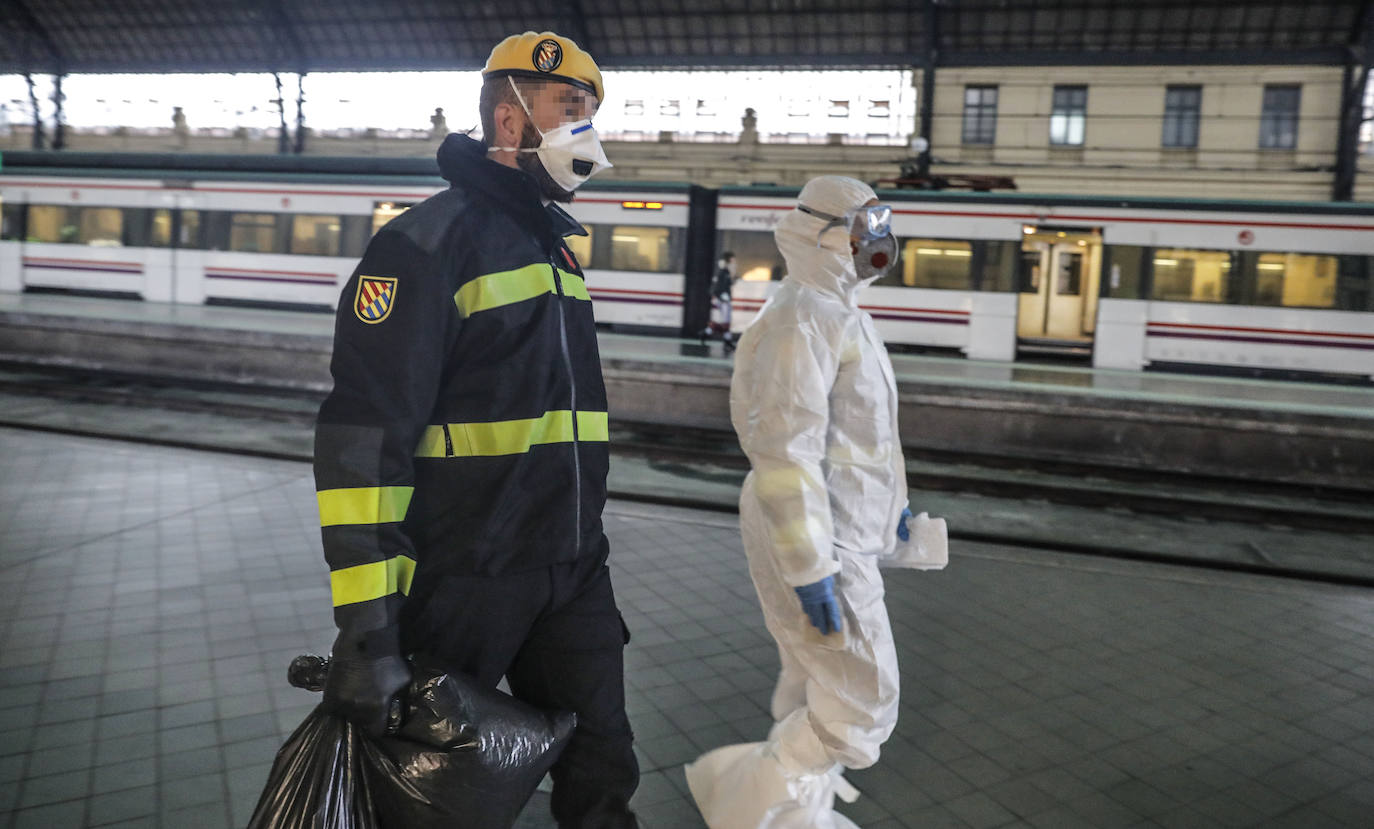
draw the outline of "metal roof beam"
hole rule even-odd
[[[287,71],[304,75],[308,70],[308,56],[301,40],[285,11],[283,0],[259,0],[258,5],[269,30],[271,42],[275,45],[278,57],[283,62],[280,66],[273,67],[273,71]]]
[[[12,9],[14,17],[33,39],[39,43],[47,54],[48,59],[52,62],[50,66],[33,65],[24,67],[24,71],[44,71],[54,74],[65,74],[65,60],[62,52],[51,35],[29,8],[25,0],[7,0],[7,5]],[[32,59],[27,57],[29,41],[25,41],[26,63]]]

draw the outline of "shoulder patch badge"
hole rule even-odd
[[[563,56],[561,45],[557,41],[550,39],[544,39],[537,44],[532,55],[532,63],[537,70],[544,73],[555,71],[561,63]]]
[[[380,323],[388,317],[394,305],[397,285],[397,278],[360,275],[354,305],[355,314],[362,322],[370,324]]]

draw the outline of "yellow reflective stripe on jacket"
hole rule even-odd
[[[465,318],[479,312],[527,300],[549,293],[556,293],[551,266],[546,263],[536,263],[518,269],[483,275],[463,285],[453,297],[461,315]],[[559,273],[565,294],[575,299],[591,301],[582,278],[559,269]]]
[[[359,525],[397,522],[404,519],[414,490],[412,486],[391,486],[331,489],[317,492],[322,527],[345,525]]]
[[[331,590],[335,607],[386,597],[395,593],[408,594],[416,565],[414,559],[399,555],[387,560],[344,568],[330,572]]]
[[[523,454],[535,445],[573,442],[573,419],[571,410],[554,410],[536,418],[489,422],[453,423],[446,426],[428,426],[420,440],[416,452],[416,457],[472,457]],[[606,412],[577,412],[578,438],[584,441],[608,441],[608,417]],[[448,431],[448,442],[443,434],[446,427]],[[452,452],[447,451],[451,442]]]
[[[586,288],[585,281],[582,277],[560,270],[559,271],[565,295],[575,299],[590,301],[590,296]]]
[[[583,441],[609,441],[608,422],[608,413],[604,412],[578,411],[577,415],[578,431],[578,440]]]

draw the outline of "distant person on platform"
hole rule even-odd
[[[385,727],[390,700],[409,684],[411,654],[495,688],[504,676],[514,697],[546,709],[576,712],[577,731],[552,771],[552,812],[560,828],[618,829],[636,826],[628,804],[639,780],[624,703],[623,650],[629,636],[613,598],[602,519],[609,457],[607,409],[592,310],[581,268],[563,238],[586,231],[560,207],[589,176],[610,167],[590,122],[605,94],[596,62],[573,41],[550,32],[527,32],[499,42],[486,63],[479,105],[483,140],[450,134],[438,150],[439,169],[452,186],[393,219],[377,233],[345,288],[337,317],[332,366],[334,388],[320,409],[315,448],[315,477],[338,632],[324,703],[376,733]]]
[[[174,110],[172,118],[173,128],[173,134],[176,139],[179,148],[184,149],[188,146],[189,138],[189,128],[182,106],[174,106]]]
[[[731,330],[732,316],[732,287],[737,278],[737,267],[735,253],[726,250],[717,262],[715,274],[710,289],[711,308],[708,325],[701,333],[700,338],[703,345],[707,339],[716,335],[720,336],[726,352],[734,351],[736,337]]]
[[[444,111],[442,107],[437,107],[434,113],[431,117],[431,126],[430,139],[442,139],[446,137],[449,132]]]
[[[778,646],[782,669],[771,702],[774,725],[766,741],[726,746],[704,755],[685,770],[690,791],[710,829],[856,829],[855,824],[833,810],[836,795],[850,800],[858,794],[841,777],[843,770],[873,766],[897,721],[899,693],[898,663],[878,565],[928,566],[902,560],[914,544],[943,547],[943,522],[922,514],[908,527],[906,471],[897,430],[897,391],[889,358],[870,316],[858,305],[858,291],[892,266],[898,248],[890,230],[891,211],[866,184],[848,177],[820,176],[803,187],[796,207],[777,224],[774,237],[788,267],[782,284],[740,339],[731,389],[731,419],[751,466],[739,499],[743,547],[768,629]]]

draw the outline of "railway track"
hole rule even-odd
[[[1374,511],[1365,492],[1257,481],[1242,481],[1138,469],[1011,458],[954,456],[946,453],[907,450],[909,485],[916,488],[1160,514],[1341,532],[1374,533]],[[286,393],[279,389],[248,389],[216,383],[170,383],[150,377],[37,370],[27,367],[0,367],[0,393],[116,407],[149,408],[273,422],[311,428],[322,396],[311,392]],[[658,465],[743,477],[749,465],[732,434],[703,429],[678,429],[613,422],[611,446],[616,455],[646,459]],[[145,442],[168,444],[164,436],[130,435]],[[284,453],[282,459],[309,460],[306,454]],[[247,448],[245,454],[263,454]]]
[[[218,384],[172,384],[152,378],[0,367],[0,425],[303,462],[310,461],[310,436],[320,399],[319,394],[246,389]],[[1144,514],[1343,533],[1374,534],[1374,509],[1360,493],[1218,479],[1062,463],[1048,464],[1006,457],[969,459],[932,452],[909,452],[909,484],[913,490],[962,494]],[[736,491],[749,466],[731,433],[613,422],[611,442],[614,457],[637,460],[663,474],[715,485],[715,492]],[[215,430],[214,442],[165,431],[121,430],[120,423],[138,418],[87,418],[86,423],[43,423],[26,416],[13,417],[3,400],[59,401],[112,413],[122,409],[155,410],[255,424],[242,432],[257,434],[263,424],[274,424],[289,436],[269,447],[225,439],[226,429]],[[955,539],[1124,559],[1186,565],[1374,587],[1374,577],[1278,565],[1259,551],[1254,561],[1207,561],[1117,545],[1024,537],[961,525],[950,530]],[[683,487],[680,492],[613,491],[615,498],[729,512],[734,510],[734,497],[703,497],[701,488]]]

